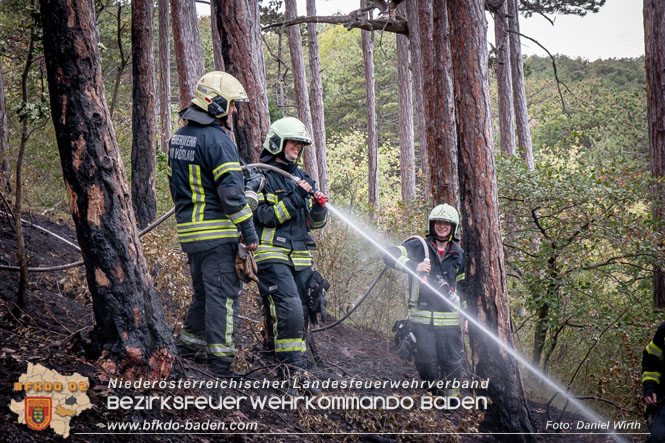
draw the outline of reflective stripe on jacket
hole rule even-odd
[[[236,147],[216,121],[206,126],[190,121],[186,125],[179,129],[170,140],[167,172],[171,194],[176,208],[175,214],[178,238],[185,253],[202,251],[223,243],[237,241],[240,229],[246,237],[255,238],[251,211],[244,197],[244,180],[240,166]]]
[[[426,242],[428,246],[431,268],[428,278],[428,284],[439,289],[444,281],[450,287],[450,293],[441,290],[456,306],[460,306],[460,296],[462,299],[462,307],[467,303],[464,294],[465,289],[464,272],[464,252],[456,242],[449,243],[447,250],[440,257],[433,238],[428,235]],[[459,313],[455,310],[438,295],[426,286],[422,285],[417,278],[409,274],[409,298],[408,303],[410,319],[416,323],[443,326],[454,326],[459,325]],[[421,241],[415,239],[411,239],[401,245],[389,248],[384,260],[386,264],[399,270],[409,269],[415,271],[417,265],[423,261],[425,257]]]
[[[658,394],[659,400],[661,400],[663,393],[663,388],[661,383],[661,379],[665,366],[664,358],[665,344],[665,321],[658,328],[653,338],[646,346],[643,352],[642,365],[642,383],[644,396],[649,396],[654,393]]]
[[[266,185],[263,191],[259,196],[259,205],[254,212],[254,220],[260,243],[255,254],[256,264],[275,262],[286,263],[296,268],[313,266],[311,251],[316,248],[316,244],[309,234],[309,230],[322,228],[327,223],[327,209],[298,194],[295,185],[286,177],[273,171],[266,170]],[[286,171],[295,176],[305,180],[315,189],[315,184],[306,172],[300,169],[294,164],[283,164],[272,159],[267,163]],[[295,199],[307,200],[300,207],[294,205]]]

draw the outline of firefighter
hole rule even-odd
[[[200,350],[206,349],[210,371],[219,376],[228,375],[235,353],[234,337],[238,315],[238,300],[241,284],[235,272],[235,258],[241,233],[248,250],[253,251],[259,244],[253,221],[252,212],[245,199],[243,178],[237,148],[222,128],[228,128],[227,118],[235,112],[237,102],[247,102],[247,94],[236,78],[224,72],[214,71],[206,74],[198,81],[193,102],[179,114],[187,123],[171,137],[167,172],[171,195],[174,202],[178,239],[188,258],[194,291],[177,347],[181,356],[192,357]]]
[[[310,312],[309,307],[315,305],[308,298],[308,284],[312,278],[313,261],[311,251],[317,246],[309,234],[309,230],[322,228],[327,222],[327,209],[319,202],[325,195],[317,190],[309,174],[297,167],[304,148],[312,143],[311,138],[304,124],[296,118],[287,117],[276,121],[271,125],[264,143],[264,149],[261,155],[261,162],[277,167],[300,179],[299,183],[295,184],[283,175],[270,170],[266,171],[266,184],[254,214],[254,219],[260,242],[255,257],[258,268],[259,290],[263,301],[267,340],[278,361],[286,364],[286,370],[293,371],[306,366],[305,332],[309,319],[316,316],[316,312]]]
[[[386,264],[399,270],[409,269],[426,277],[429,285],[436,289],[439,295],[410,274],[409,281],[408,316],[407,326],[412,334],[401,332],[401,336],[409,340],[415,340],[415,363],[421,379],[429,381],[448,380],[460,380],[463,346],[459,313],[441,298],[444,297],[455,305],[460,307],[460,295],[464,279],[464,253],[458,243],[457,235],[459,226],[459,218],[457,210],[448,204],[442,204],[433,208],[429,215],[429,231],[425,241],[428,252],[424,251],[424,246],[418,238],[411,238],[400,246],[389,248],[384,260]],[[457,389],[448,388],[443,394],[450,396],[458,395]]]
[[[654,414],[650,426],[650,435],[647,442],[652,443],[661,442],[665,442],[665,408],[662,407],[665,397],[661,382],[662,375],[665,371],[665,367],[663,351],[665,350],[665,322],[658,327],[655,335],[643,351],[642,366],[642,378],[643,396],[647,414]]]

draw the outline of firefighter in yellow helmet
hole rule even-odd
[[[455,208],[447,204],[442,204],[433,208],[428,216],[429,230],[424,246],[418,238],[412,238],[399,246],[390,248],[384,258],[385,263],[399,270],[409,269],[427,277],[427,281],[436,291],[422,284],[415,276],[409,275],[408,320],[396,323],[395,329],[400,340],[400,356],[408,359],[413,356],[419,374],[423,380],[434,381],[442,380],[451,381],[456,380],[460,382],[463,346],[460,322],[460,314],[444,298],[459,307],[464,283],[464,253],[458,243],[459,214]],[[450,388],[441,393],[447,395],[458,395],[456,388]]]
[[[260,161],[286,171],[301,180],[296,184],[275,171],[266,171],[266,183],[254,216],[260,243],[255,255],[258,268],[259,288],[264,304],[264,318],[267,329],[268,341],[278,361],[285,363],[293,369],[305,366],[305,333],[308,322],[317,323],[317,314],[325,315],[325,293],[321,291],[319,276],[312,268],[313,264],[311,251],[317,246],[309,234],[310,230],[323,228],[327,220],[327,208],[318,202],[324,195],[318,191],[308,173],[297,167],[304,148],[311,144],[311,138],[304,124],[296,118],[286,117],[274,122],[271,126],[265,141]]]
[[[187,123],[177,131],[170,140],[167,172],[171,194],[174,202],[178,237],[183,251],[187,253],[194,291],[177,347],[182,356],[193,357],[198,350],[206,349],[209,367],[215,375],[223,376],[230,373],[230,366],[235,354],[234,336],[238,317],[238,300],[241,284],[236,274],[234,261],[238,248],[239,236],[242,232],[247,250],[254,251],[259,244],[253,221],[252,212],[245,199],[243,178],[236,146],[222,128],[227,126],[227,118],[234,113],[236,102],[247,102],[247,96],[243,87],[233,76],[225,72],[213,71],[204,75],[197,84],[194,98],[190,106],[179,114]]]

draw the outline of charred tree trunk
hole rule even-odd
[[[319,187],[322,192],[328,194],[328,180],[327,153],[325,119],[321,73],[318,39],[317,23],[309,23],[307,26],[308,39],[310,74],[311,105],[313,128],[314,147],[317,152],[317,158],[319,177]],[[316,16],[316,11],[315,0],[307,0],[307,16]]]
[[[645,60],[647,83],[647,106],[650,148],[650,159],[652,174],[655,179],[662,180],[665,173],[665,5],[662,1],[652,0],[644,0],[643,12],[644,16],[645,40]],[[654,280],[653,303],[656,308],[665,308],[665,271],[662,266],[657,264],[654,268]],[[654,200],[652,206],[652,212],[654,217],[661,220],[665,219],[665,187],[660,181],[654,190]],[[661,232],[661,236],[665,237],[665,232]]]
[[[160,138],[161,150],[168,153],[168,142],[170,138],[172,125],[171,120],[170,99],[171,101],[170,78],[170,45],[169,0],[159,0],[158,6],[159,12],[159,87],[160,113],[161,128]]]
[[[523,66],[522,59],[519,20],[518,0],[505,0],[508,4],[508,20],[511,74],[513,87],[515,117],[520,154],[527,164],[529,170],[533,170],[534,166],[533,151],[529,123],[528,111],[525,90]]]
[[[421,184],[423,197],[426,202],[430,202],[431,198],[431,193],[427,153],[428,149],[427,144],[427,124],[425,115],[423,99],[424,93],[422,67],[421,40],[422,31],[420,29],[418,16],[418,6],[416,1],[406,1],[406,13],[409,26],[409,39],[411,55],[411,67],[413,75],[413,80],[415,100],[415,107],[418,132],[418,161],[421,172]]]
[[[400,114],[399,118],[400,156],[400,167],[402,199],[406,210],[411,202],[415,197],[416,192],[415,171],[414,138],[413,118],[412,85],[411,73],[409,67],[410,63],[409,46],[409,42],[407,36],[396,34],[397,52],[398,76],[398,99]],[[399,5],[398,12],[405,14],[405,6]]]
[[[262,149],[262,144],[269,128],[270,119],[266,86],[265,69],[260,30],[260,22],[258,2],[247,0],[233,1],[212,0],[211,5],[216,13],[211,18],[219,35],[222,59],[218,64],[224,67],[226,71],[238,79],[248,94],[249,103],[242,103],[237,106],[237,112],[234,116],[232,125],[236,143],[241,157],[248,162],[256,161]]]
[[[176,66],[178,72],[179,90],[179,109],[187,108],[194,96],[196,84],[205,72],[195,4],[195,0],[171,0],[171,14],[173,26],[173,32]]]
[[[92,2],[73,0],[40,0],[44,33],[44,51],[49,86],[51,109],[65,183],[78,240],[84,260],[88,285],[92,296],[96,325],[91,335],[93,350],[102,355],[100,364],[109,373],[145,377],[155,379],[169,376],[173,369],[175,351],[171,333],[143,257],[124,171],[105,98],[95,19]]]
[[[364,58],[364,68],[366,84],[366,108],[368,140],[368,201],[374,212],[378,211],[379,207],[378,176],[378,140],[376,116],[375,87],[373,54],[374,38],[374,31],[365,31],[361,31],[362,39],[362,46]],[[361,7],[366,7],[367,1],[365,0],[361,0]]]
[[[428,129],[428,153],[432,194],[434,203],[447,203],[459,208],[459,193],[457,155],[457,131],[452,74],[452,66],[447,6],[445,0],[433,0],[432,53],[434,57],[430,80],[434,89],[425,95],[425,108],[426,116],[430,117]],[[421,2],[421,13],[425,13],[424,2]],[[425,17],[421,15],[421,26]]]
[[[294,81],[294,86],[296,97],[296,105],[298,109],[298,117],[305,125],[312,134],[312,123],[303,54],[302,50],[301,35],[299,25],[294,25],[288,27],[288,38]],[[317,152],[313,149],[304,149],[303,155],[305,168],[313,179],[318,183],[320,182],[318,171]],[[286,20],[293,20],[297,15],[297,11],[296,0],[285,0],[285,6]]]
[[[495,65],[497,81],[498,101],[500,136],[500,148],[502,153],[513,156],[516,152],[514,122],[513,88],[512,83],[509,37],[506,18],[507,10],[507,2],[504,1],[498,12],[494,14],[494,24],[496,51],[496,65]]]
[[[132,202],[136,219],[140,229],[146,228],[156,216],[155,176],[156,172],[155,131],[155,111],[156,107],[153,40],[153,16],[154,8],[152,0],[132,0],[132,30],[131,34],[132,42],[132,74],[133,78],[132,87],[133,94],[132,111],[132,152],[131,156],[132,170],[131,182]]]
[[[463,241],[467,256],[466,267],[467,292],[471,310],[480,322],[507,344],[513,346],[503,253],[500,230],[489,89],[486,26],[483,0],[448,0],[455,92],[459,128],[460,146],[459,158],[462,210]],[[517,362],[499,348],[478,329],[470,328],[470,342],[474,372],[481,377],[490,379],[488,394],[495,401],[487,413],[483,427],[496,432],[532,432],[533,428],[530,421]]]

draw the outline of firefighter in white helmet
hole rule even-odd
[[[225,132],[228,117],[234,113],[236,102],[247,102],[247,96],[243,87],[233,76],[225,72],[213,71],[204,75],[197,84],[194,98],[190,106],[179,114],[187,123],[178,130],[170,140],[168,166],[169,186],[174,203],[178,237],[183,251],[187,253],[194,291],[177,347],[181,356],[192,357],[200,350],[205,349],[210,370],[218,376],[228,375],[235,353],[234,337],[238,316],[238,300],[241,284],[235,272],[235,259],[241,232],[248,250],[253,251],[259,245],[251,210],[245,199],[243,178],[236,146]]]
[[[409,275],[408,319],[399,323],[400,328],[401,350],[407,350],[405,357],[412,351],[417,369],[422,379],[430,381],[447,380],[460,380],[463,346],[460,322],[460,313],[450,305],[460,306],[460,297],[463,293],[464,277],[464,253],[458,243],[459,215],[455,208],[447,204],[442,204],[433,208],[429,215],[429,231],[425,241],[427,252],[419,239],[413,237],[399,246],[390,248],[384,258],[385,263],[401,271],[409,269],[427,277],[427,281],[436,291],[422,284],[416,277]],[[457,389],[450,388],[441,393],[447,395],[458,395]]]

